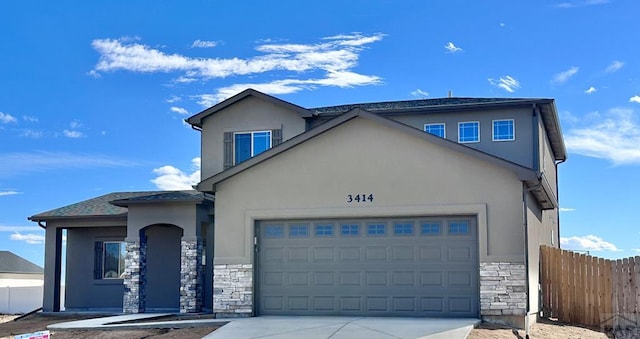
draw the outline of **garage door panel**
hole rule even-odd
[[[281,221],[258,223],[259,242],[257,256],[257,314],[268,315],[439,316],[466,317],[479,315],[477,233],[473,218],[441,218],[412,218],[333,221],[322,220]]]

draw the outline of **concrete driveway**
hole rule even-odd
[[[263,316],[250,318],[234,319],[228,319],[232,321],[221,328],[206,336],[207,339],[226,338],[240,339],[251,338],[299,338],[312,339],[365,338],[369,339],[398,338],[426,338],[433,339],[440,338],[465,339],[475,324],[479,323],[480,319],[409,318],[378,318],[356,317],[328,317],[302,316],[296,317],[274,316]]]

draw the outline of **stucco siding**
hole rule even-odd
[[[539,170],[544,174],[544,178],[548,181],[555,197],[559,196],[558,195],[556,181],[557,176],[553,152],[551,148],[549,139],[542,123],[541,122],[538,129],[539,135],[540,145],[538,149],[540,153],[540,161]]]
[[[422,130],[425,124],[440,123],[445,123],[447,139],[458,142],[458,122],[478,121],[480,125],[480,143],[466,143],[465,145],[502,158],[532,169],[534,165],[533,156],[533,134],[535,130],[533,123],[532,110],[527,108],[513,108],[511,109],[499,109],[488,111],[451,112],[422,114],[411,114],[390,116],[390,118]],[[515,141],[493,141],[493,121],[502,119],[514,119]]]
[[[216,221],[215,233],[217,239],[224,239],[215,245],[215,264],[234,264],[251,263],[253,259],[253,224],[255,219],[272,218],[365,217],[438,215],[449,214],[478,215],[480,261],[523,261],[523,250],[521,183],[511,171],[501,167],[432,143],[387,126],[362,118],[356,118],[259,165],[217,184],[215,209]],[[374,202],[360,203],[347,203],[347,194],[373,194]]]
[[[71,228],[67,230],[66,275],[66,290],[71,292],[66,294],[65,306],[67,310],[75,310],[108,309],[121,310],[124,288],[122,279],[94,279],[94,244],[98,241],[123,241],[127,230],[123,227],[102,227],[100,228]]]
[[[264,130],[283,129],[283,141],[291,138],[305,131],[305,121],[297,112],[254,97],[248,97],[217,113],[204,119],[201,140],[201,178],[207,178],[223,170],[224,162],[223,156],[224,132],[255,131]]]
[[[140,230],[148,226],[159,224],[175,225],[183,229],[183,236],[192,238],[196,236],[199,231],[200,222],[197,218],[198,214],[196,210],[196,205],[190,204],[168,204],[160,208],[156,205],[133,205],[129,206],[128,214],[127,239],[132,241],[138,239]],[[203,217],[202,212],[199,216]]]

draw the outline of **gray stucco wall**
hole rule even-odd
[[[534,140],[533,136],[536,131],[533,121],[532,108],[523,107],[523,108],[498,109],[487,111],[472,111],[401,115],[389,116],[390,118],[422,130],[425,124],[438,123],[445,123],[446,129],[446,138],[458,143],[458,122],[476,121],[480,122],[480,143],[465,143],[465,145],[508,160],[529,168],[534,168]],[[515,141],[492,141],[493,120],[514,119]]]
[[[305,120],[296,112],[254,97],[248,97],[203,120],[201,142],[201,178],[207,178],[223,170],[223,142],[224,132],[256,131],[261,130],[283,129],[283,141],[291,138],[305,131]]]
[[[548,182],[552,188],[553,194],[558,198],[558,194],[556,184],[557,176],[553,152],[551,148],[549,140],[545,130],[541,122],[540,123],[538,129],[540,147],[539,145],[538,151],[540,152],[539,157],[540,161],[539,170],[544,173],[544,177]]]
[[[263,219],[416,215],[468,214],[478,216],[480,261],[500,261],[523,262],[522,201],[522,184],[512,172],[501,167],[429,142],[425,140],[363,118],[356,118],[319,136],[217,185],[215,210],[216,220],[215,234],[218,239],[225,238],[215,245],[215,264],[244,264],[253,262],[253,221]],[[345,201],[348,194],[374,194],[373,203],[350,204]]]
[[[123,227],[97,227],[95,228],[71,228],[67,229],[66,281],[65,306],[67,310],[113,309],[120,311],[122,307],[124,288],[122,279],[94,279],[94,242],[99,241],[123,241],[127,230]]]

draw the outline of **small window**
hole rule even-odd
[[[284,227],[281,225],[270,225],[266,227],[265,232],[265,237],[268,238],[283,238],[284,236]]]
[[[334,226],[330,224],[320,224],[315,226],[315,236],[320,237],[322,237],[333,236],[334,232]]]
[[[413,224],[411,223],[395,223],[394,226],[394,235],[412,235],[413,233]]]
[[[461,143],[471,143],[480,141],[479,128],[479,122],[461,122],[458,124],[459,130],[458,141]]]
[[[304,224],[298,224],[296,225],[291,225],[289,228],[289,237],[294,238],[307,237],[309,236],[308,225]]]
[[[469,226],[468,222],[460,221],[456,222],[450,222],[449,225],[449,234],[456,235],[464,235],[469,234]]]
[[[126,246],[124,242],[104,242],[103,265],[103,279],[121,279],[124,273],[125,266]]]
[[[355,224],[345,224],[341,225],[341,235],[346,236],[355,236],[359,234],[359,225]]]
[[[385,224],[368,224],[367,227],[367,235],[375,236],[384,235],[385,233]]]
[[[425,124],[424,127],[424,131],[431,134],[438,136],[442,138],[446,138],[446,131],[445,124],[443,123],[436,123],[434,124]]]
[[[234,164],[238,164],[271,148],[271,131],[254,131],[252,132],[244,132],[234,133]]]
[[[493,120],[493,141],[511,141],[515,140],[515,134],[514,119],[506,119],[504,120]]]
[[[438,223],[422,223],[421,226],[421,234],[426,235],[436,235],[440,234],[440,224]]]

